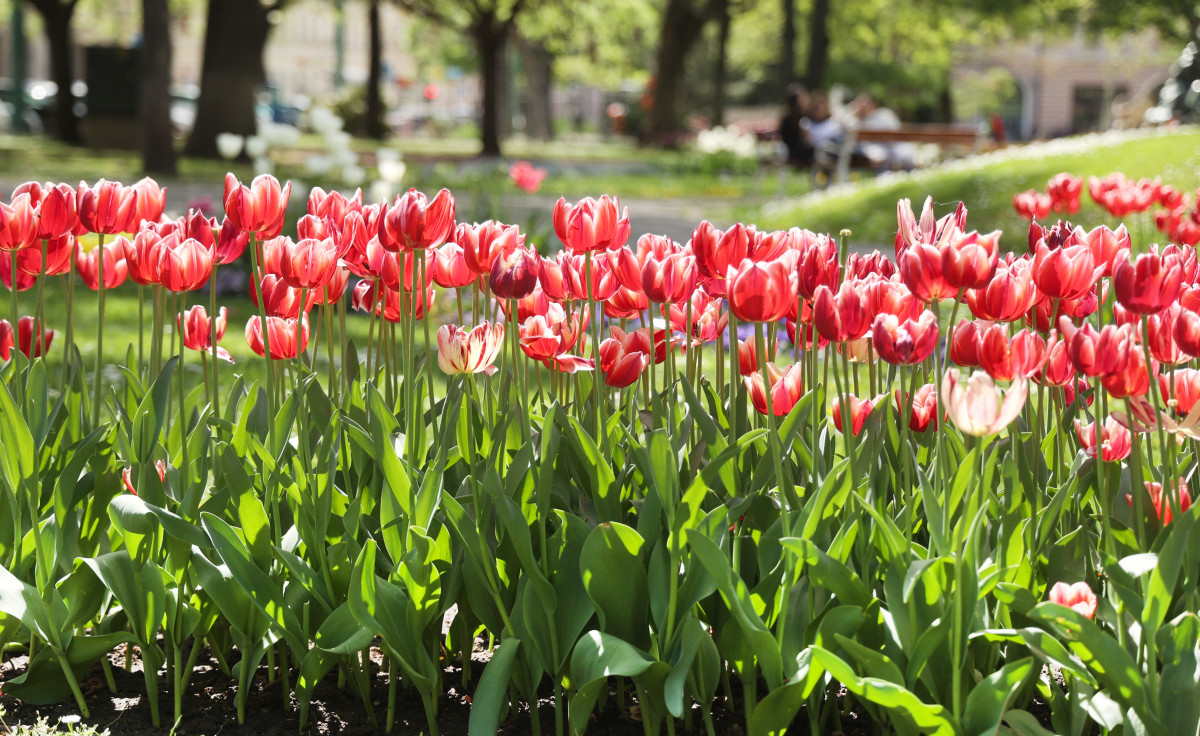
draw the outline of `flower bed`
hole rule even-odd
[[[241,722],[257,680],[276,681],[304,729],[315,692],[336,682],[375,724],[390,730],[409,690],[422,703],[425,728],[436,734],[447,692],[469,693],[468,731],[490,734],[541,693],[554,701],[550,725],[532,708],[528,730],[583,733],[598,710],[635,711],[645,732],[716,731],[714,703],[736,707],[745,734],[780,733],[799,719],[817,733],[844,729],[852,711],[895,733],[1196,732],[1200,553],[1190,541],[1200,390],[1200,276],[1192,240],[1195,205],[1168,186],[1114,177],[1089,182],[1088,194],[1118,218],[1159,208],[1158,226],[1181,244],[1132,243],[1125,228],[1038,224],[1046,208],[1076,212],[1084,182],[1067,174],[1013,202],[1030,220],[1027,255],[1000,257],[999,234],[968,230],[966,206],[940,217],[900,201],[894,257],[848,253],[845,236],[699,224],[687,245],[645,234],[631,247],[628,220],[614,198],[557,203],[552,215],[560,253],[540,252],[515,225],[456,223],[453,195],[410,192],[382,204],[313,189],[294,238],[282,235],[290,185],[260,176],[248,187],[227,177],[222,223],[197,213],[164,218],[165,193],[154,183],[22,186],[0,210],[0,276],[11,288],[10,320],[1,321],[0,474],[7,513],[0,535],[0,639],[28,657],[2,690],[30,705],[69,701],[91,716],[81,680],[98,665],[111,689],[128,683],[113,650],[139,665],[153,725],[186,717],[197,671],[230,687]],[[220,269],[248,257],[256,309],[243,334],[267,365],[261,384],[221,368],[228,315],[204,288]],[[103,363],[105,294],[129,278],[140,286],[139,338],[121,367]],[[100,317],[93,362],[84,361],[70,315],[93,306]],[[48,281],[65,286],[65,337],[45,328]],[[367,313],[371,325],[365,346],[346,338],[347,308]],[[388,687],[377,714],[372,685],[383,674]],[[53,371],[44,360],[51,349],[65,356]]]

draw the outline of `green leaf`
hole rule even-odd
[[[131,452],[134,463],[139,465],[153,462],[153,456],[159,440],[166,415],[167,403],[169,399],[172,377],[179,360],[179,356],[172,356],[164,365],[150,390],[143,397],[133,416],[131,439]]]
[[[584,545],[580,557],[580,571],[585,589],[595,605],[602,630],[642,648],[649,648],[649,612],[648,583],[646,569],[638,556],[644,543],[642,539],[633,528],[614,522],[601,524],[592,531]]]
[[[1005,664],[1002,668],[986,677],[973,688],[968,696],[962,723],[964,732],[970,736],[989,736],[998,733],[1005,713],[1013,698],[1034,672],[1033,657],[1027,657]]]
[[[493,653],[480,678],[472,699],[469,720],[469,736],[488,736],[496,733],[503,716],[507,713],[507,702],[512,670],[521,645],[521,640],[513,637],[503,639]]]

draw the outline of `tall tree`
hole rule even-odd
[[[480,119],[482,154],[486,156],[499,156],[501,152],[502,112],[505,108],[502,98],[504,85],[504,53],[507,39],[513,30],[518,17],[525,8],[527,0],[397,0],[402,7],[442,25],[467,34],[473,41],[479,59],[482,100]]]
[[[53,134],[56,139],[69,143],[80,143],[79,126],[74,113],[75,99],[72,88],[75,78],[71,22],[79,0],[28,0],[31,6],[41,15],[49,48],[52,81],[57,85],[57,92]]]
[[[255,113],[255,92],[265,79],[263,54],[270,29],[270,14],[284,6],[288,0],[209,0],[205,35],[201,85],[195,123],[186,148],[186,154],[213,158],[217,155],[216,136],[226,132],[253,136],[257,128]]]
[[[382,80],[382,35],[379,0],[369,0],[368,14],[369,26],[369,65],[366,92],[366,107],[365,134],[368,138],[379,140],[384,138],[386,131],[383,119],[383,108],[381,84]]]
[[[549,140],[553,138],[553,124],[554,114],[551,99],[551,91],[554,83],[553,56],[544,42],[531,40],[522,33],[520,40],[523,67],[526,81],[525,98],[525,131],[527,136],[536,140]]]
[[[726,90],[728,74],[728,44],[732,21],[731,0],[716,0],[717,41],[711,119],[712,125],[724,125],[726,103]]]
[[[669,142],[682,127],[682,117],[679,108],[682,92],[687,55],[701,35],[706,23],[716,15],[718,8],[725,0],[667,0],[661,19],[659,45],[656,55],[653,100],[645,136],[652,142]]]
[[[830,0],[814,0],[809,21],[810,38],[805,78],[806,87],[815,90],[823,89],[825,85],[829,58],[830,39],[827,27],[830,13]]]
[[[782,0],[783,19],[781,36],[780,75],[781,91],[786,89],[797,81],[796,64],[796,45],[797,37],[796,14],[796,0]]]
[[[139,57],[140,91],[139,98],[139,114],[141,123],[143,168],[148,173],[171,175],[176,174],[176,157],[170,113],[171,100],[170,93],[172,46],[170,34],[170,15],[167,0],[142,0],[143,21],[142,42]]]

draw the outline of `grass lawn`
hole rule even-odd
[[[1200,130],[1190,126],[1174,132],[1133,137],[1127,135],[1095,136],[1027,147],[1015,147],[993,154],[893,177],[886,176],[757,208],[747,207],[737,210],[741,219],[771,229],[797,226],[820,232],[838,233],[843,227],[852,229],[855,241],[881,247],[890,247],[896,233],[896,201],[909,197],[918,215],[925,196],[932,195],[939,216],[950,211],[960,199],[968,207],[968,227],[982,231],[1005,230],[1003,245],[1012,250],[1024,249],[1028,222],[1016,215],[1011,204],[1012,194],[1032,188],[1044,190],[1048,178],[1064,170],[1084,177],[1120,171],[1132,178],[1161,176],[1162,180],[1190,193],[1200,184]],[[1082,209],[1070,219],[1087,227],[1105,222],[1117,223],[1090,199],[1085,186]],[[1147,217],[1139,217],[1129,224],[1134,237],[1160,238]]]
[[[505,159],[492,162],[474,158],[477,142],[451,138],[396,138],[384,144],[410,158],[405,185],[425,190],[481,190],[503,193],[518,192],[508,176],[509,162],[528,158],[549,169],[540,191],[575,199],[607,193],[631,199],[716,198],[761,202],[774,197],[803,195],[812,188],[806,175],[767,169],[737,173],[717,173],[707,170],[703,159],[693,151],[663,151],[640,149],[632,142],[619,139],[560,141],[547,143],[513,140],[505,146]],[[9,180],[91,182],[103,178],[131,183],[143,176],[139,154],[131,151],[97,150],[67,146],[39,136],[0,135],[0,174]],[[209,183],[215,190],[220,189],[225,172],[231,170],[245,181],[256,173],[249,164],[216,160],[180,158],[178,180]],[[304,150],[319,150],[323,144],[316,136],[305,136],[299,148],[279,154],[276,176],[336,189],[339,185],[310,176],[303,166]],[[377,144],[357,139],[353,146],[360,154],[372,152]],[[369,181],[376,172],[368,170]]]

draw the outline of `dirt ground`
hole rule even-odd
[[[372,704],[377,722],[372,722],[358,694],[350,688],[338,689],[336,671],[329,674],[315,689],[307,726],[301,731],[294,697],[285,708],[280,681],[268,682],[265,666],[260,668],[247,703],[245,724],[236,723],[236,681],[219,670],[216,662],[205,653],[201,655],[184,699],[182,720],[174,732],[178,736],[280,736],[301,733],[312,736],[382,734],[387,705],[387,677],[372,667]],[[127,672],[122,648],[110,654],[117,691],[110,692],[99,664],[80,681],[90,712],[89,722],[118,736],[137,736],[169,733],[173,716],[173,697],[166,677],[159,697],[163,726],[154,729],[145,695],[145,684],[135,650],[132,670]],[[445,693],[438,705],[438,726],[442,736],[464,736],[468,733],[470,694],[461,687],[461,669],[457,664],[444,670]],[[615,693],[611,693],[603,712],[593,715],[586,733],[592,736],[644,736],[632,687],[628,688],[624,712],[618,710]],[[0,704],[5,708],[7,724],[32,723],[40,716],[46,716],[53,725],[60,716],[79,715],[74,700],[48,706],[27,705],[8,695],[1,695]],[[403,736],[423,734],[428,730],[421,700],[416,691],[400,689],[393,733]],[[739,701],[733,711],[719,693],[712,712],[716,733],[722,736],[744,736],[744,720]],[[532,733],[528,707],[522,706],[517,715],[502,723],[498,734],[517,736]],[[538,703],[542,735],[554,734],[554,701],[548,685]],[[873,731],[864,715],[852,713],[843,717],[844,736],[865,736]],[[0,682],[23,673],[27,657],[15,656],[0,665]],[[690,732],[681,720],[676,723],[677,734],[704,734],[703,723],[696,708]],[[810,734],[808,720],[802,711],[789,733]],[[483,661],[474,661],[472,690],[483,668]],[[736,701],[741,696],[735,681],[733,693]],[[476,659],[487,655],[477,652]]]

